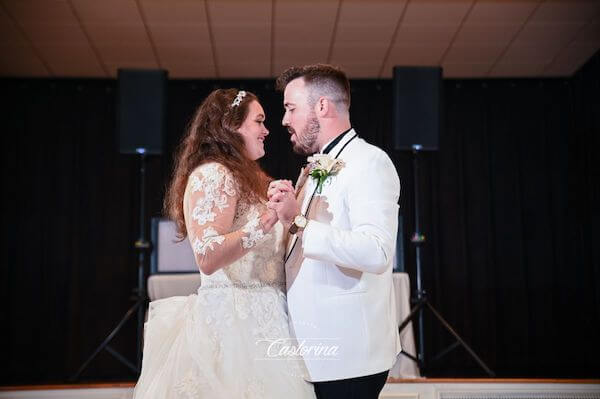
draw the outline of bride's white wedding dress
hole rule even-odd
[[[287,314],[283,257],[283,228],[278,222],[267,235],[260,229],[259,218],[265,208],[264,204],[249,202],[238,195],[238,187],[232,175],[224,166],[214,162],[201,165],[189,177],[184,198],[184,212],[189,239],[197,260],[206,264],[227,265],[210,275],[201,274],[202,283],[196,294],[186,297],[171,297],[150,303],[148,320],[145,326],[144,349],[141,375],[134,392],[135,399],[204,398],[315,398],[313,386],[304,380],[306,370],[301,359],[287,356],[283,346],[296,345],[290,338]]]

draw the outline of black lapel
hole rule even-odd
[[[304,216],[308,215],[313,200],[317,190],[318,186],[315,186],[315,187],[311,196],[305,213],[304,212]],[[334,159],[337,159],[339,156],[350,142],[355,139],[358,135],[355,131],[354,136],[348,140],[336,155]],[[296,237],[294,237],[295,241],[292,247],[289,252],[286,256],[284,260],[284,264],[285,264],[291,255],[296,245],[298,239],[297,235]],[[308,175],[307,179],[311,177],[309,176]]]

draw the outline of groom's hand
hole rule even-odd
[[[275,210],[279,219],[285,227],[289,227],[294,219],[300,212],[300,206],[295,196],[294,192],[285,192],[281,191],[276,193],[271,197],[267,206],[271,209]]]
[[[267,195],[269,202],[273,196],[278,193],[284,192],[289,192],[294,193],[294,188],[292,182],[289,180],[273,180],[269,185]]]

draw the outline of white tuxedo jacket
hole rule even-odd
[[[293,236],[287,246],[286,259],[287,298],[290,318],[290,327],[307,366],[310,381],[329,381],[369,375],[389,370],[393,365],[400,350],[392,277],[393,262],[396,242],[400,185],[398,175],[392,162],[385,152],[356,136],[352,128],[328,154],[343,160],[345,165],[339,173],[329,178],[323,186],[321,194],[315,194],[307,216],[309,221],[300,240]],[[316,182],[308,176],[302,208],[304,215],[316,186]]]

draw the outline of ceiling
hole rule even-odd
[[[89,0],[0,0],[0,76],[29,77],[115,77],[118,67],[168,69],[171,78],[262,78],[275,76],[288,66],[317,62],[326,62],[342,66],[351,78],[390,78],[394,65],[413,66],[442,66],[448,78],[570,76],[600,48],[600,0]]]

